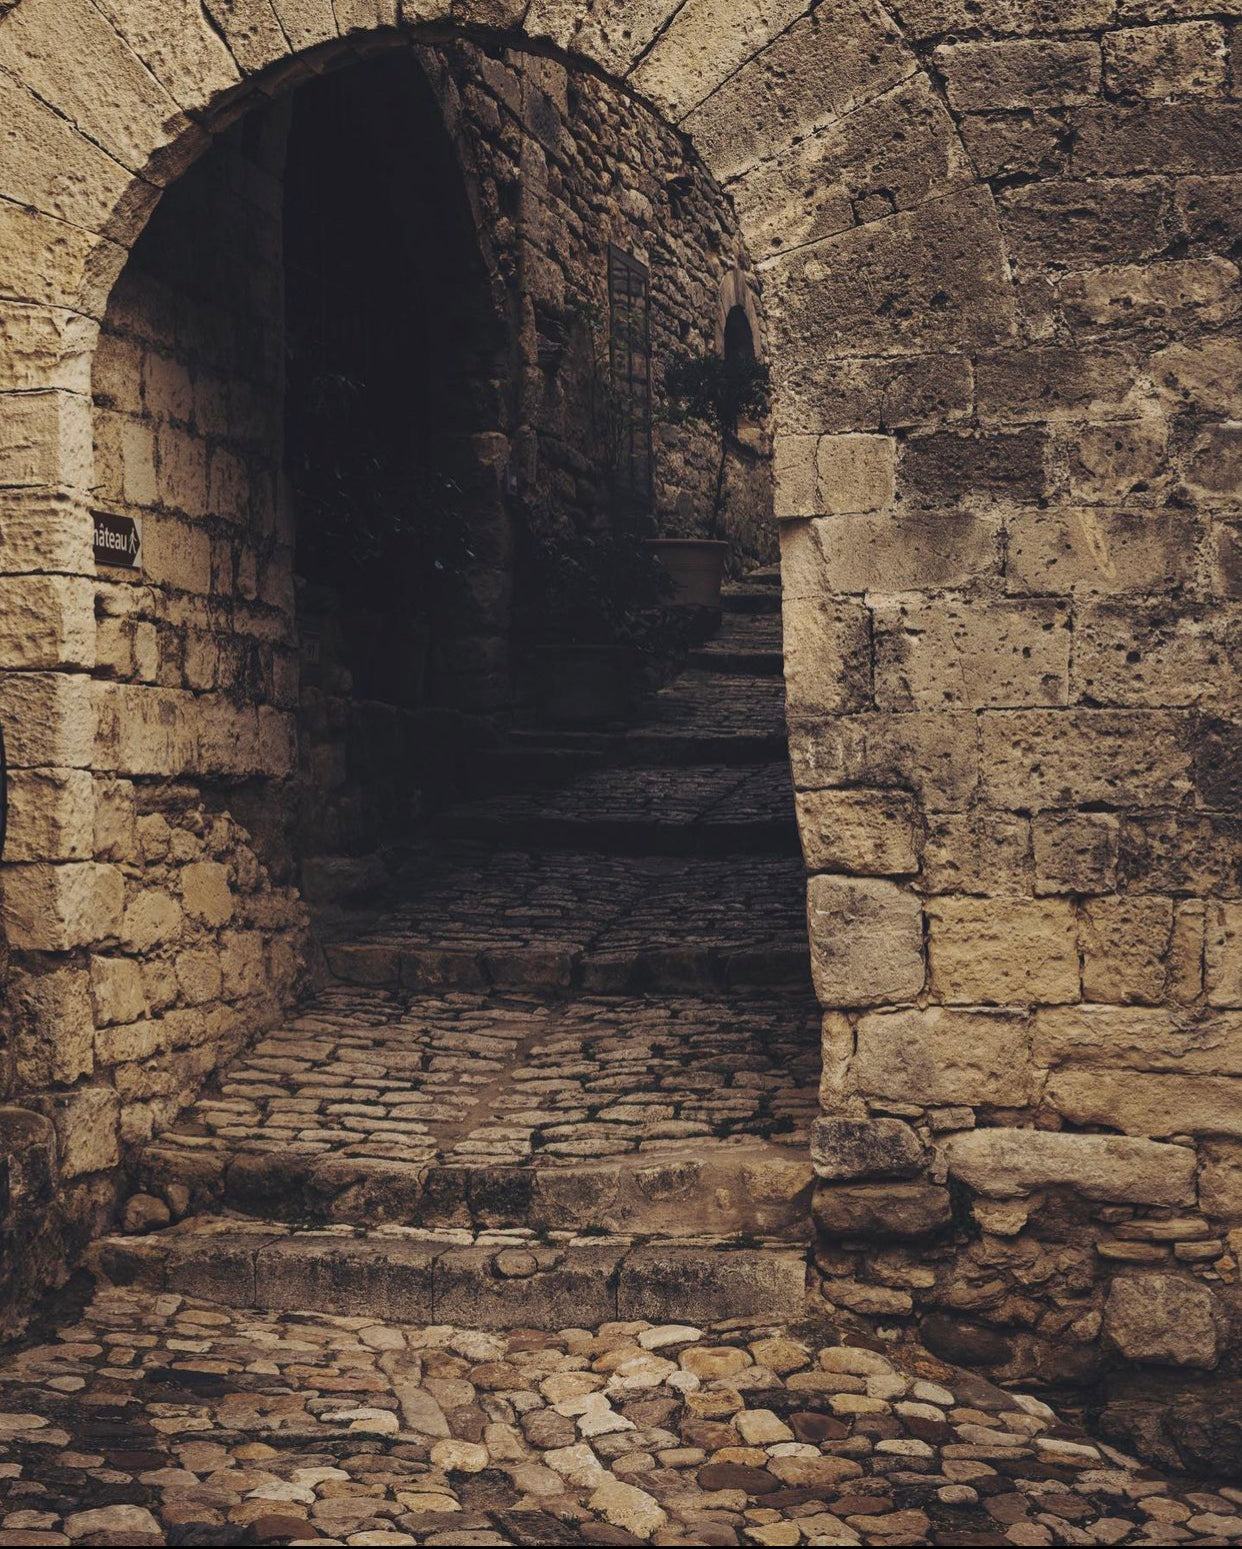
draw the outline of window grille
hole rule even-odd
[[[636,501],[649,502],[653,488],[652,451],[652,403],[650,325],[650,280],[648,268],[635,258],[610,244],[608,250],[610,369],[614,405],[615,469],[619,490]]]

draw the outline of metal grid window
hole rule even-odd
[[[652,401],[650,331],[650,280],[648,268],[634,257],[610,244],[608,250],[610,366],[615,418],[617,484],[621,492],[636,500],[649,501],[653,488],[652,449]]]

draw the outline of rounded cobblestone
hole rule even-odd
[[[1039,1402],[945,1365],[914,1343],[886,1344],[821,1322],[791,1328],[741,1321],[705,1328],[630,1321],[549,1332],[490,1333],[303,1312],[242,1312],[172,1294],[110,1289],[0,1363],[0,1545],[80,1543],[558,1544],[767,1545],[1242,1543],[1242,1488],[1169,1479],[1095,1440]]]

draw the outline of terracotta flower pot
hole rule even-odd
[[[673,590],[667,601],[674,606],[691,606],[719,610],[725,561],[729,547],[728,542],[708,539],[678,538],[648,540],[647,546],[657,557],[673,583]]]

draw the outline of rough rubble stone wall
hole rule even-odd
[[[605,80],[522,50],[499,50],[464,41],[446,49],[419,51],[461,139],[496,262],[509,283],[515,322],[516,398],[511,453],[524,491],[551,500],[580,530],[599,523],[609,510],[611,470],[600,449],[606,445],[609,385],[608,243],[636,258],[650,270],[654,504],[662,536],[711,535],[711,512],[721,450],[717,436],[697,422],[678,423],[664,389],[664,371],[682,354],[717,350],[721,299],[739,287],[758,315],[757,286],[732,208],[677,132]],[[738,446],[728,456],[722,525],[742,566],[776,558],[769,461]]]
[[[1231,611],[1236,595],[1236,182],[1242,167],[1234,3],[1185,0],[893,0],[683,0],[457,0],[367,0],[333,9],[318,0],[150,8],[133,0],[22,0],[0,23],[0,243],[9,304],[0,466],[7,508],[0,715],[21,691],[42,706],[32,767],[85,768],[75,709],[93,644],[80,503],[91,477],[84,374],[102,301],[151,195],[195,150],[209,118],[246,77],[288,78],[302,49],[394,24],[517,26],[624,79],[687,132],[734,195],[753,254],[763,258],[777,407],[791,741],[810,871],[810,931],[826,1025],[820,1217],[830,1295],[855,1306],[990,1322],[994,1361],[1061,1374],[1103,1347],[1136,1360],[1210,1365],[1236,1338],[1240,1190],[1237,735]],[[49,897],[82,901],[96,884],[89,862],[48,866]]]

